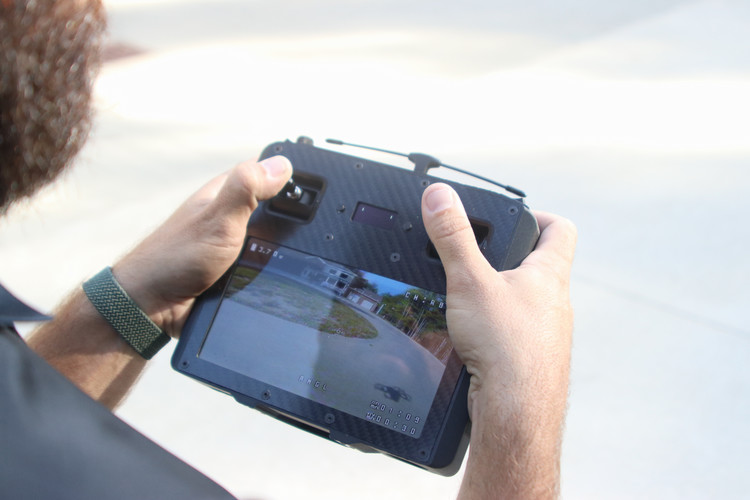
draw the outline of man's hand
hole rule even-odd
[[[259,163],[245,162],[210,182],[190,198],[160,227],[113,267],[113,273],[127,293],[153,321],[173,337],[178,336],[195,298],[219,278],[238,256],[245,237],[248,220],[259,201],[274,196],[291,177],[292,167],[288,159],[278,156]],[[120,402],[141,373],[146,363],[101,317],[82,291],[78,290],[56,311],[54,320],[41,326],[29,339],[30,346],[87,394],[113,409]]]
[[[447,322],[451,340],[471,376],[469,408],[472,425],[471,447],[461,493],[465,498],[553,498],[558,494],[560,445],[567,398],[573,319],[569,298],[569,281],[577,232],[571,222],[552,214],[535,212],[542,233],[536,248],[516,270],[496,272],[481,254],[462,205],[455,191],[445,184],[434,184],[425,190],[422,204],[425,227],[444,265],[447,281]]]
[[[238,256],[245,238],[248,219],[260,200],[268,199],[278,193],[291,176],[292,166],[284,156],[276,156],[259,163],[249,162],[242,163],[229,172],[214,179],[191,197],[158,229],[113,267],[113,273],[122,286],[147,314],[173,338],[179,335],[194,300],[223,274]]]

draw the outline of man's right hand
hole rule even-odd
[[[469,498],[554,498],[558,492],[561,437],[567,399],[573,319],[569,296],[569,281],[576,240],[576,228],[568,220],[548,213],[535,212],[541,232],[536,248],[515,270],[496,272],[481,254],[462,204],[454,190],[445,184],[434,184],[425,190],[422,203],[424,225],[444,265],[447,281],[447,322],[451,340],[471,376],[468,404],[472,426],[471,447],[460,495]]]

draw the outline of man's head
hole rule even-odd
[[[98,67],[100,46],[105,26],[105,17],[100,1],[62,0],[0,0],[0,214],[4,213],[12,203],[27,196],[57,177],[81,148],[89,131],[92,77]]]

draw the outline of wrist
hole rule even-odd
[[[471,416],[472,422],[470,446],[466,472],[461,488],[461,498],[503,498],[508,499],[527,498],[554,499],[559,495],[560,462],[563,415],[552,416],[541,411],[541,407],[528,401],[523,394],[510,391],[505,393],[474,392],[471,397]]]
[[[138,305],[117,280],[110,267],[106,267],[90,279],[83,283],[83,289],[87,297],[93,306],[106,321],[129,346],[143,358],[150,359],[169,341],[169,337]]]
[[[492,426],[512,426],[518,428],[520,433],[524,431],[523,426],[531,427],[536,433],[544,430],[555,435],[559,434],[561,423],[564,419],[567,407],[568,385],[568,365],[556,365],[535,371],[524,371],[518,366],[512,368],[500,367],[501,363],[496,363],[495,368],[478,375],[472,375],[469,396],[469,410],[473,425],[482,422],[490,422]]]
[[[133,301],[150,319],[154,324],[172,338],[179,337],[179,327],[176,323],[173,303],[162,294],[158,286],[150,278],[156,273],[141,273],[137,270],[139,266],[134,266],[124,260],[112,266],[112,272],[116,280]]]

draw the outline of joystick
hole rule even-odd
[[[290,179],[287,183],[285,187],[282,191],[286,196],[286,197],[295,201],[299,201],[301,199],[304,192],[299,186],[295,184],[294,179]]]
[[[320,196],[324,186],[324,180],[315,176],[302,173],[297,173],[287,183],[280,193],[270,200],[268,210],[278,215],[290,218],[299,222],[309,222],[313,217],[316,210],[320,203]]]

